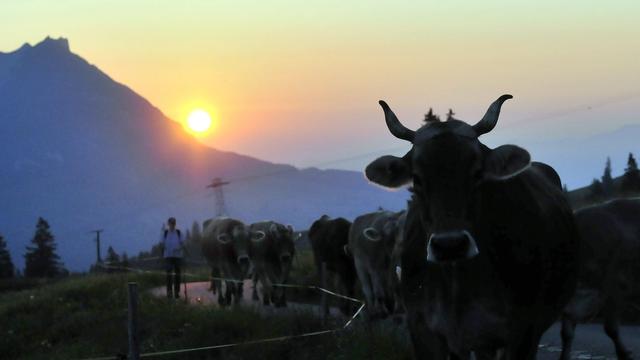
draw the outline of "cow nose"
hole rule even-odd
[[[248,267],[249,265],[249,257],[246,255],[241,255],[243,256],[239,256],[237,260],[239,265],[243,267]]]
[[[436,263],[451,262],[472,258],[478,255],[478,248],[475,240],[468,231],[462,230],[450,231],[431,234],[428,242],[427,251],[427,261]]]

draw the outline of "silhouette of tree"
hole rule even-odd
[[[607,157],[607,159],[603,175],[601,179],[602,186],[604,193],[604,195],[608,197],[613,195],[614,190],[614,186],[613,179],[611,173],[612,172],[611,165],[611,161],[609,157]]]
[[[627,194],[634,193],[640,191],[640,171],[638,167],[637,163],[632,153],[629,153],[627,164],[622,180],[621,187],[622,192]]]
[[[109,246],[107,250],[107,254],[106,261],[108,264],[115,264],[117,265],[120,261],[120,257],[117,253],[113,248],[112,246]]]
[[[426,113],[423,121],[425,126],[426,125],[427,125],[434,122],[440,122],[441,120],[439,116],[435,114],[434,113],[432,108],[429,108],[428,112]]]
[[[0,279],[13,278],[15,275],[15,268],[12,262],[10,254],[7,248],[7,244],[2,235],[0,235]]]
[[[446,121],[449,121],[455,118],[454,117],[455,114],[452,109],[449,109],[449,110],[446,115]]]
[[[32,246],[27,246],[27,251],[24,256],[25,258],[25,271],[24,273],[26,277],[54,277],[64,274],[65,270],[63,268],[59,257],[56,253],[56,246],[54,237],[50,231],[49,223],[44,219],[40,217],[37,222],[35,234],[31,241]]]

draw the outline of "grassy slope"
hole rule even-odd
[[[126,282],[135,280],[141,285],[140,308],[142,352],[147,352],[204,346],[308,332],[322,329],[321,321],[309,313],[303,312],[277,316],[262,314],[249,309],[230,309],[222,310],[205,306],[187,306],[182,303],[153,298],[145,290],[162,282],[160,277],[149,275],[112,274],[70,278],[36,289],[0,294],[0,357],[11,359],[70,359],[126,353]],[[242,346],[234,349],[218,350],[164,358],[197,359],[221,358],[230,359],[287,359],[291,358],[324,359],[400,359],[409,357],[408,348],[400,329],[392,327],[367,328],[360,323],[348,330],[334,335],[324,335],[278,343]]]

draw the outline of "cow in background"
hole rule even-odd
[[[604,319],[604,330],[614,343],[618,359],[627,360],[633,357],[621,340],[619,332],[619,316],[625,301],[626,292],[631,286],[640,264],[640,200],[621,199],[581,209],[574,213],[582,241],[581,266],[578,287],[575,295],[563,313],[561,334],[563,346],[561,360],[571,359],[571,349],[576,323],[588,321],[602,312]]]
[[[353,255],[357,274],[361,284],[367,307],[367,312],[370,318],[384,317],[394,312],[396,304],[395,297],[397,285],[396,265],[392,261],[392,254],[396,245],[397,234],[400,227],[399,219],[401,214],[388,211],[378,211],[362,215],[356,218],[351,226],[349,234],[349,249]]]
[[[338,292],[353,298],[355,289],[356,277],[356,272],[353,258],[348,250],[348,239],[351,222],[341,217],[332,220],[328,215],[324,215],[312,224],[308,232],[308,236],[312,247],[317,274],[320,275],[322,263],[326,263],[326,269],[337,277],[338,283]],[[341,310],[345,315],[350,314],[352,307],[352,302],[348,300],[342,300]]]
[[[271,221],[264,221],[251,224],[250,229],[250,239],[248,252],[253,268],[254,290],[253,298],[257,299],[257,291],[256,286],[258,282],[262,285],[263,304],[268,305],[272,302],[276,307],[286,306],[285,288],[276,284],[286,284],[292,265],[292,261],[295,254],[294,231],[291,226],[287,226]]]
[[[246,277],[250,266],[250,260],[248,255],[249,235],[248,227],[239,220],[228,218],[216,218],[204,222],[201,242],[203,255],[211,267],[212,283],[211,287],[214,293],[218,290],[218,303],[223,306],[233,303],[239,303],[243,296],[243,281]],[[226,290],[223,296],[220,280],[213,278],[220,277],[228,279],[225,283]]]

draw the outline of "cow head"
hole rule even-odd
[[[237,261],[243,275],[248,272],[250,264],[248,253],[249,232],[246,226],[241,224],[237,224],[228,232],[219,234],[217,239],[221,244],[233,246],[236,256]]]
[[[291,266],[292,260],[294,253],[294,228],[290,225],[284,226],[273,222],[269,228],[270,237],[271,235],[275,241],[277,252],[278,257],[282,266],[287,268]]]
[[[516,146],[506,145],[490,150],[480,143],[478,137],[492,130],[496,125],[503,102],[511,98],[511,95],[503,95],[491,104],[484,117],[476,124],[472,126],[454,119],[445,122],[429,124],[413,132],[402,125],[396,116],[384,101],[380,101],[388,128],[393,135],[412,143],[412,149],[401,158],[392,156],[382,156],[367,166],[365,173],[368,179],[383,186],[395,188],[413,182],[412,192],[424,227],[429,230],[427,262],[448,262],[472,258],[479,253],[478,246],[474,237],[471,216],[471,211],[475,194],[481,184],[488,181],[496,182],[505,181],[523,172],[530,164],[530,157],[527,151]]]

